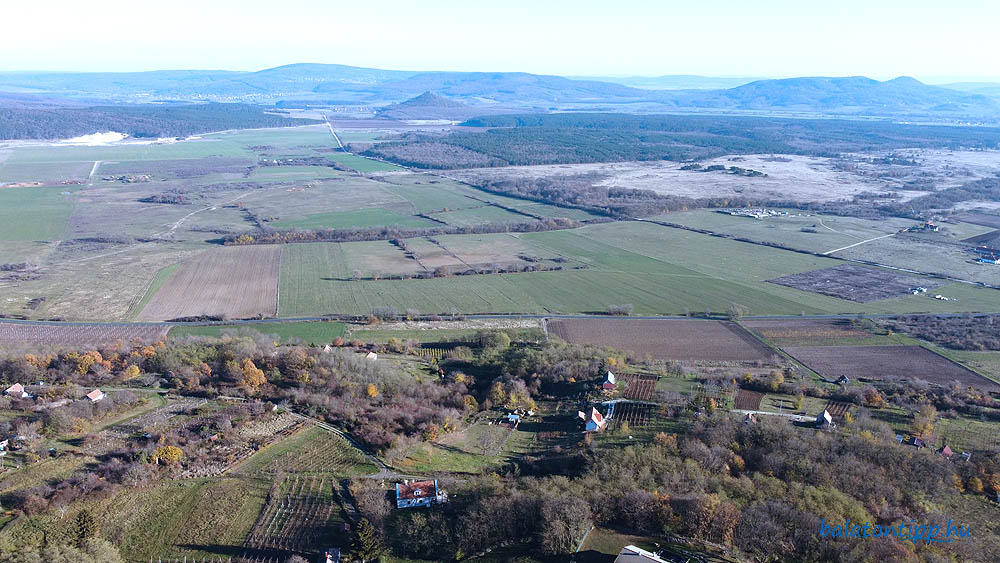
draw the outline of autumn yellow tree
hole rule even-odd
[[[379,396],[379,391],[377,387],[374,383],[368,383],[366,392],[369,398],[375,398]]]
[[[252,394],[257,393],[262,386],[267,382],[266,376],[262,370],[258,368],[250,358],[246,358],[242,364],[242,375],[240,379],[240,384]]]
[[[155,450],[151,459],[152,462],[158,464],[175,464],[180,462],[184,455],[184,451],[175,446],[161,446]]]

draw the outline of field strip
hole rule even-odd
[[[897,233],[891,233],[889,234],[865,240],[846,246],[832,250],[822,253],[822,255],[828,255],[844,250],[848,249],[870,242],[894,236]]]

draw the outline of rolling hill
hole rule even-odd
[[[492,113],[497,106],[525,110],[573,110],[643,112],[652,113],[667,111],[825,116],[846,116],[1000,123],[1000,104],[989,84],[979,88],[962,85],[950,87],[930,86],[907,76],[881,82],[865,77],[809,77],[761,80],[735,85],[745,79],[716,79],[693,76],[671,76],[637,79],[584,80],[519,72],[428,72],[385,70],[342,65],[301,63],[250,72],[189,70],[130,73],[64,73],[0,72],[0,96],[33,95],[66,99],[97,99],[118,102],[187,101],[238,101],[273,105],[292,100],[321,104],[359,104],[379,106],[401,104],[428,91],[479,110],[466,114],[454,105],[447,112],[443,104],[420,101],[385,109],[412,116],[422,113],[421,118],[462,119],[476,113]],[[667,89],[685,86],[689,89]]]

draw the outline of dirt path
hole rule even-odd
[[[844,250],[848,249],[870,242],[891,237],[896,235],[898,233],[891,233],[886,235],[860,241],[860,242],[832,250],[822,253],[824,255],[828,255]]]
[[[88,185],[93,185],[93,180],[96,173],[102,161],[99,160],[95,161],[91,171],[88,177]]]

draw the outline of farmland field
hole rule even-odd
[[[277,246],[254,246],[250,247],[227,247],[205,252],[181,266],[153,296],[138,316],[139,320],[163,320],[190,316],[213,315],[242,318],[258,315],[273,316],[277,307],[276,296],[281,248]]]
[[[745,320],[740,322],[743,326],[759,334],[773,344],[780,346],[864,345],[894,345],[899,343],[885,336],[875,335],[865,330],[861,324],[849,319],[792,319],[774,320]]]
[[[947,283],[941,280],[904,274],[893,271],[849,264],[770,279],[769,282],[794,288],[863,303],[907,295],[915,288],[920,287],[933,289]]]
[[[590,344],[622,349],[640,358],[647,355],[660,360],[705,361],[744,361],[767,360],[775,356],[772,351],[760,343],[736,324],[719,321],[672,319],[657,320],[635,319],[560,319],[547,322],[548,332],[574,344]]]
[[[169,338],[182,338],[190,336],[219,337],[228,333],[236,334],[247,333],[258,335],[272,335],[284,342],[299,340],[311,345],[318,345],[329,344],[334,338],[345,335],[346,327],[343,323],[335,322],[295,322],[293,323],[260,323],[248,325],[212,325],[200,326],[180,325],[172,327],[169,332]]]
[[[87,325],[31,324],[0,321],[0,346],[33,345],[77,347],[118,342],[151,341],[161,339],[166,336],[168,327],[163,325],[124,324],[116,325]]]
[[[829,380],[834,380],[843,375],[852,378],[865,378],[879,380],[921,380],[943,385],[950,385],[957,381],[963,386],[992,391],[1000,391],[999,385],[920,346],[805,346],[801,347],[785,347],[784,351],[800,362]]]
[[[235,469],[237,474],[255,476],[272,476],[276,474],[329,475],[347,477],[376,472],[377,468],[343,438],[320,428],[310,426],[300,430],[291,436],[260,451]]]
[[[764,397],[763,393],[741,389],[737,392],[734,403],[734,408],[742,410],[759,410],[761,402]]]
[[[299,220],[279,221],[271,224],[276,228],[292,228],[309,229],[362,227],[383,226],[394,226],[412,228],[432,227],[436,223],[419,217],[403,215],[392,210],[381,208],[372,208],[353,211],[336,212],[308,215],[304,218]]]
[[[0,188],[0,241],[29,241],[43,239],[57,239],[64,236],[67,222],[71,213],[74,187],[36,187],[32,188]]]

